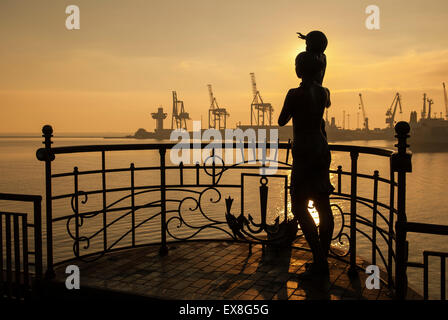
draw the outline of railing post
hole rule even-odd
[[[394,224],[395,192],[395,176],[394,172],[392,168],[392,158],[390,158],[390,178],[389,201],[389,210],[388,233],[388,240],[387,238],[388,246],[388,263],[387,267],[388,279],[388,286],[389,288],[393,287],[393,256],[394,251],[393,247],[394,233]]]
[[[79,222],[79,195],[78,178],[78,174],[79,172],[78,167],[75,166],[73,171],[74,183],[74,201],[75,229],[75,245],[74,252],[76,257],[79,258],[80,251],[79,230],[80,223]]]
[[[33,220],[34,228],[34,241],[35,263],[35,275],[36,279],[40,280],[42,276],[42,242],[41,207],[41,199],[39,196],[39,199],[34,201],[33,205],[34,213],[34,222]]]
[[[342,190],[342,167],[343,166],[339,165],[337,171],[338,178],[338,182],[337,193],[340,194],[341,194]]]
[[[391,163],[393,171],[398,173],[397,209],[397,220],[395,225],[396,241],[396,257],[395,274],[396,290],[395,294],[397,299],[405,299],[407,288],[407,277],[406,273],[407,259],[406,230],[406,224],[407,220],[406,215],[406,172],[412,172],[411,153],[407,152],[407,147],[409,147],[406,140],[409,136],[410,127],[408,123],[400,120],[395,126],[396,136],[398,143],[396,144],[397,150],[391,157]]]
[[[356,238],[356,230],[357,208],[357,162],[359,154],[357,151],[350,151],[351,163],[351,192],[350,215],[350,263],[349,274],[353,275],[357,273],[356,260],[357,253]]]
[[[45,125],[42,129],[44,140],[43,145],[44,143],[45,148],[40,148],[36,153],[37,159],[41,161],[45,161],[45,174],[46,192],[45,196],[46,202],[46,222],[47,244],[47,270],[45,274],[46,278],[54,278],[55,274],[53,268],[53,243],[52,220],[52,197],[51,164],[55,157],[51,150],[51,144],[53,143],[51,140],[53,129],[50,125]]]
[[[166,148],[164,147],[159,147],[160,161],[160,179],[161,201],[161,246],[159,252],[160,256],[164,256],[168,254],[168,248],[166,242],[166,227],[167,229],[166,220],[166,166],[165,162]]]
[[[378,196],[378,187],[379,171],[375,170],[373,175],[374,179],[373,203],[372,225],[372,254],[371,261],[372,265],[376,265],[376,254],[377,226],[377,218]]]
[[[424,300],[428,300],[428,289],[429,285],[428,280],[429,282],[428,267],[428,256],[427,252],[423,252],[424,262],[424,277],[423,281],[424,285]]]
[[[107,193],[106,176],[105,151],[101,151],[101,163],[102,189],[102,204],[103,210],[102,215],[103,229],[103,249],[105,253],[107,250],[107,201],[106,197]]]
[[[135,167],[134,163],[131,163],[130,167],[131,177],[131,208],[132,212],[131,214],[132,232],[132,247],[136,246],[135,245]]]

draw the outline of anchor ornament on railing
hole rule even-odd
[[[275,243],[282,244],[288,241],[292,241],[296,234],[298,227],[294,228],[294,222],[286,220],[286,214],[284,219],[280,224],[279,219],[277,216],[273,225],[267,224],[267,219],[268,179],[263,175],[260,180],[259,195],[260,193],[260,208],[261,222],[257,224],[251,214],[248,214],[248,218],[244,217],[244,212],[241,212],[238,217],[232,214],[231,210],[234,199],[229,196],[225,201],[226,203],[226,220],[236,240],[244,240],[252,243],[273,244]],[[265,237],[260,234],[263,232],[267,233]]]

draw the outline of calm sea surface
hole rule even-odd
[[[448,179],[448,153],[415,153],[412,158],[413,172],[407,176],[407,221],[443,224],[448,225],[448,200],[446,188]],[[0,192],[9,193],[39,194],[44,196],[44,165],[35,158],[35,151],[42,146],[42,138],[0,138]],[[132,161],[137,166],[145,166],[158,165],[158,152],[133,151],[107,154],[107,168],[128,167]],[[448,251],[447,239],[440,236],[409,234],[409,260],[421,262],[423,250]],[[71,172],[76,165],[80,170],[100,169],[100,154],[59,155],[53,163],[54,172]],[[54,138],[54,146],[137,143],[151,143],[151,140],[108,139],[96,138]],[[387,159],[374,156],[359,155],[359,172],[371,174],[378,169],[382,177],[389,178],[389,164]],[[73,254],[71,250],[72,242],[67,236],[65,222],[55,226],[55,242],[61,250],[55,254],[60,259],[67,258]],[[281,187],[270,184],[270,193],[269,208],[272,217],[284,215],[281,204],[284,194]],[[430,292],[432,297],[438,298],[440,293],[439,281],[439,259],[432,259],[430,263]],[[422,293],[422,269],[409,268],[410,286]],[[358,145],[393,148],[393,142],[385,141],[344,141],[339,144]],[[101,177],[80,179],[80,190],[101,189]],[[344,169],[349,170],[350,160],[348,155],[334,152],[332,156],[332,168],[342,165]],[[73,192],[73,177],[54,184],[55,194],[60,194]],[[129,186],[129,174],[108,178],[107,187]],[[55,217],[71,213],[69,199],[54,203]],[[359,189],[360,195],[371,198],[373,194],[372,182],[359,180]],[[143,224],[141,229],[157,242],[159,235],[157,224],[147,226]],[[111,237],[120,235],[127,218],[121,220],[111,228]],[[368,251],[369,243],[361,241],[359,255],[371,260]],[[154,178],[149,174],[136,176],[136,185],[143,185]],[[248,208],[253,207],[255,213],[258,206],[258,198],[245,195]],[[92,197],[86,204],[84,210],[96,208],[101,199]],[[379,197],[387,204],[388,190],[386,186],[380,186]],[[225,208],[222,199],[219,209],[214,217],[222,220]],[[350,182],[343,178],[343,190],[349,190]],[[109,203],[121,197],[118,193],[116,198],[110,197]],[[16,205],[11,209],[18,210],[27,210]],[[359,209],[361,214],[369,215],[369,211]],[[179,179],[168,174],[167,179]],[[91,249],[99,245],[91,243]],[[284,154],[280,153],[280,159],[284,158]],[[235,175],[232,179],[240,179]],[[332,177],[333,184],[336,179]],[[238,211],[239,205],[234,210]],[[187,174],[185,180],[189,179]],[[344,203],[343,208],[348,204]]]

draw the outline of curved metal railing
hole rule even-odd
[[[156,243],[160,243],[160,254],[167,254],[169,242],[199,239],[224,239],[254,243],[268,243],[271,235],[278,231],[281,226],[288,223],[288,179],[291,168],[290,143],[226,143],[178,144],[174,143],[98,145],[51,147],[52,128],[46,125],[43,129],[45,147],[37,150],[37,158],[45,162],[46,182],[47,254],[47,275],[52,277],[54,266],[71,259],[94,260],[111,251],[131,248]],[[370,253],[371,264],[376,264],[379,257],[387,276],[383,281],[397,290],[397,297],[405,285],[405,272],[402,268],[405,243],[402,236],[396,232],[394,222],[406,220],[404,209],[405,172],[409,170],[410,158],[406,151],[406,129],[397,126],[398,152],[380,148],[340,145],[330,145],[331,152],[346,154],[350,156],[350,170],[343,170],[342,164],[330,172],[337,186],[331,197],[332,207],[340,222],[333,236],[336,245],[345,245],[343,249],[333,249],[332,254],[339,259],[349,258],[350,270],[354,272],[361,267],[355,264],[361,237]],[[123,151],[138,151],[157,151],[158,156],[152,158],[153,165],[138,166],[132,163],[125,167],[108,168],[105,154]],[[81,170],[76,166],[70,171],[54,172],[52,166],[62,155],[100,153],[100,168],[91,170]],[[389,177],[381,177],[377,169],[372,174],[358,173],[358,158],[360,153],[390,159]],[[176,148],[210,152],[202,163],[186,164],[167,164],[166,152]],[[267,222],[268,190],[280,186],[283,197],[278,215],[273,223]],[[247,179],[259,177],[260,209],[260,219],[254,209],[245,207],[245,191],[255,187],[254,181],[247,187]],[[73,256],[64,258],[55,255],[55,238],[59,244],[71,242]],[[241,154],[236,164],[226,164],[223,158],[214,151],[220,148]],[[373,181],[373,196],[369,198],[358,194],[359,180]],[[89,177],[100,177],[100,188],[86,189],[81,187],[81,178],[84,182]],[[127,185],[108,187],[113,175],[121,175],[120,182],[127,178]],[[67,183],[63,184],[64,192],[56,192],[55,185],[61,179],[72,179],[69,192]],[[151,183],[136,183],[138,175],[151,174]],[[385,185],[389,194],[386,202],[379,197],[380,185]],[[69,212],[56,210],[55,202],[69,203]],[[241,210],[237,215],[231,208],[235,199],[240,200]],[[65,222],[65,232],[55,234],[54,225]],[[273,175],[265,173],[274,163],[277,173]],[[344,187],[344,176],[350,177],[349,188]],[[143,240],[138,240],[143,235],[153,235]],[[266,155],[266,149],[271,150],[270,159]],[[92,203],[88,202],[92,197],[99,197]],[[300,231],[294,237],[302,237]],[[120,232],[111,232],[116,227]],[[398,171],[398,182],[394,179]]]

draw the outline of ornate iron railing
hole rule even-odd
[[[160,255],[167,254],[169,242],[209,238],[215,238],[218,233],[220,238],[253,243],[267,243],[278,240],[275,236],[288,229],[288,178],[291,168],[290,143],[230,143],[232,150],[240,150],[243,159],[234,165],[226,164],[213,150],[204,163],[171,165],[166,163],[166,151],[174,148],[176,144],[134,144],[52,147],[52,127],[46,126],[42,129],[45,147],[37,150],[37,158],[45,163],[46,191],[47,246],[47,276],[52,277],[54,273],[54,266],[74,258],[86,260],[98,258],[110,251],[160,243]],[[340,221],[333,238],[338,244],[349,244],[345,250],[333,250],[333,256],[344,261],[348,255],[351,272],[355,272],[361,267],[356,264],[359,243],[357,238],[361,236],[370,243],[370,255],[373,265],[380,259],[388,276],[383,280],[389,287],[394,288],[398,298],[403,298],[406,291],[405,260],[405,235],[396,232],[395,221],[405,221],[405,173],[410,171],[410,154],[406,152],[409,127],[406,123],[399,123],[396,128],[398,140],[398,152],[380,148],[340,145],[330,145],[332,153],[348,154],[350,158],[350,171],[344,171],[341,165],[330,172],[337,181],[336,189],[331,198],[334,213]],[[108,168],[106,164],[106,154],[122,151],[128,152],[137,150],[158,152],[158,165],[140,167],[131,162],[128,167]],[[54,173],[52,167],[54,161],[63,155],[98,153],[101,158],[100,169],[81,171],[76,165],[72,171]],[[279,215],[273,224],[266,221],[268,189],[280,184],[272,183],[276,179],[283,182],[283,218]],[[389,177],[380,177],[378,170],[368,174],[358,172],[358,158],[360,154],[372,155],[390,160]],[[72,241],[73,256],[64,260],[54,256],[55,242],[53,229],[54,223],[66,222],[66,237],[58,242]],[[244,207],[245,177],[259,177],[260,214]],[[278,168],[276,176],[253,173],[266,167],[266,154],[261,151],[261,157],[257,158],[256,148],[272,148],[284,152],[282,160],[276,150],[275,162]],[[100,176],[101,188],[86,190],[80,187],[80,177]],[[63,178],[73,179],[73,191],[56,194],[53,190],[55,182]],[[358,192],[358,183],[362,178],[373,182],[373,198],[363,197]],[[112,174],[128,175],[128,186],[107,187]],[[187,144],[188,148],[201,150],[223,148],[228,148],[229,144]],[[128,228],[120,225],[121,234],[116,240],[110,241],[110,230],[129,218]],[[70,202],[71,213],[54,211],[54,201]],[[152,183],[136,184],[137,174],[153,173]],[[378,197],[379,184],[383,184],[390,190],[387,202]],[[88,206],[89,197],[99,196],[96,208],[82,211],[80,206]],[[83,234],[88,221],[96,219],[97,229]],[[136,238],[142,234],[153,234],[152,240],[137,243]],[[241,200],[241,212],[233,212],[232,205],[235,199]],[[350,180],[350,191],[344,191],[343,179],[346,175]],[[361,205],[371,212],[369,217],[359,211]],[[254,147],[252,160],[244,156]],[[95,239],[101,239],[95,250],[92,244]],[[112,195],[124,193],[120,198],[111,200]],[[147,210],[152,212],[137,221]],[[125,212],[113,219],[113,213]],[[225,209],[217,209],[219,204],[225,205]],[[394,178],[398,171],[398,181]],[[302,236],[299,231],[295,237]]]
[[[28,214],[24,213],[0,211],[0,298],[13,299],[21,300],[29,296],[31,292],[33,282],[38,283],[42,276],[42,238],[41,215],[41,196],[0,193],[0,200],[10,202],[25,202],[32,203],[33,207],[33,218],[29,219]],[[29,239],[28,232],[31,228],[34,245],[29,249]]]

